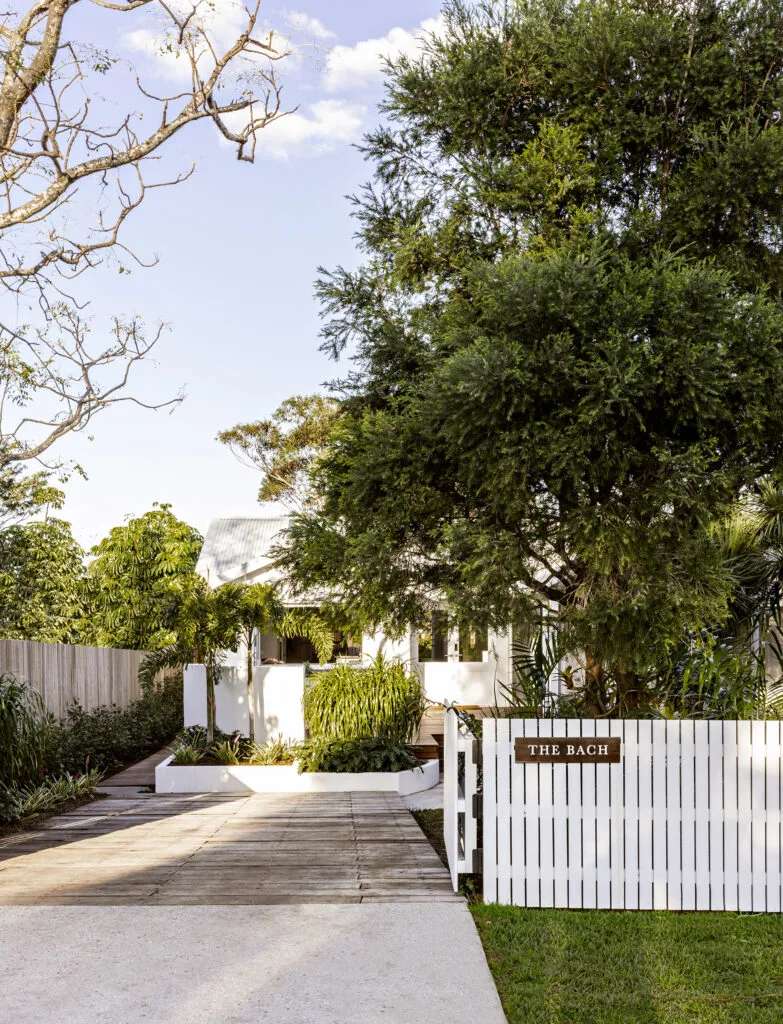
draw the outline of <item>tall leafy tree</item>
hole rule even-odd
[[[70,524],[54,517],[43,521],[13,524],[0,532],[0,638],[67,643],[81,642],[82,584],[84,574],[83,551],[71,533]]]
[[[319,280],[325,315],[324,345],[337,356],[350,345],[357,371],[342,386],[341,416],[315,476],[318,500],[293,523],[286,566],[300,586],[327,585],[345,602],[393,625],[416,619],[427,605],[444,598],[461,617],[503,625],[543,602],[560,607],[562,627],[585,653],[585,705],[596,714],[626,713],[643,702],[650,665],[688,630],[724,620],[729,611],[733,581],[709,527],[755,479],[783,464],[779,411],[783,397],[783,65],[781,0],[521,0],[472,4],[456,1],[445,8],[445,30],[418,56],[404,56],[389,66],[384,125],[365,139],[364,152],[375,168],[374,179],[354,201],[365,262],[355,273],[339,268]]]
[[[318,394],[306,396],[293,396],[285,400],[268,419],[239,424],[218,434],[218,440],[229,447],[240,459],[261,472],[262,480],[258,494],[259,502],[278,500],[297,510],[314,499],[311,483],[311,471],[316,460],[324,451],[336,421],[338,405],[335,399]]]
[[[85,641],[104,646],[144,650],[154,650],[171,643],[174,638],[166,618],[168,605],[188,581],[195,567],[203,541],[199,532],[176,517],[168,504],[155,504],[152,510],[112,529],[107,537],[90,550],[94,558],[88,565],[85,584],[85,604],[88,618],[85,624]]]

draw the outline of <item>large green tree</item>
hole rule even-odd
[[[783,469],[783,313],[783,57],[782,0],[517,0],[505,3],[447,4],[444,33],[429,40],[422,55],[402,57],[389,67],[383,125],[365,140],[365,156],[375,165],[374,179],[354,201],[365,262],[353,273],[338,267],[318,282],[325,313],[324,345],[338,356],[348,345],[355,364],[327,454],[316,466],[317,502],[292,525],[287,569],[302,587],[323,583],[376,619],[401,625],[444,597],[458,615],[503,626],[543,602],[557,605],[571,642],[584,650],[586,706],[597,714],[623,713],[643,702],[647,671],[683,634],[727,617],[733,582],[709,527],[758,476]]]
[[[155,504],[152,510],[138,517],[132,517],[123,525],[115,528],[90,552],[94,557],[88,566],[84,590],[87,617],[84,629],[85,642],[105,646],[143,650],[154,650],[171,643],[174,637],[167,621],[167,611],[171,601],[189,580],[194,570],[203,541],[198,531],[176,517],[168,504]]]
[[[311,471],[315,462],[325,449],[336,421],[338,404],[335,399],[318,394],[304,396],[293,396],[283,401],[270,418],[236,425],[218,433],[218,440],[229,447],[240,459],[262,473],[262,480],[258,494],[258,501],[279,501],[297,510],[314,499],[311,484]]]
[[[55,517],[41,521],[12,524],[0,532],[0,638],[66,643],[81,643],[82,585],[84,574],[83,551],[71,533],[70,524]]]

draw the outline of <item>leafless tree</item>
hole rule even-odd
[[[151,173],[163,147],[186,126],[199,121],[211,121],[241,160],[253,161],[259,131],[284,114],[276,68],[292,52],[286,42],[262,24],[258,5],[248,9],[224,0],[37,0],[26,10],[0,12],[0,54],[4,64],[0,98],[0,466],[43,457],[64,434],[83,429],[98,410],[121,401],[141,402],[126,389],[133,366],[148,355],[161,335],[160,327],[146,335],[140,321],[115,319],[108,339],[89,345],[90,319],[77,297],[74,279],[107,260],[115,260],[121,271],[140,260],[122,243],[122,228],[152,189],[184,181],[193,168],[168,177]],[[78,39],[75,14],[100,8],[100,18],[125,20],[170,74],[155,79],[178,83],[168,90],[143,83],[128,61]],[[133,100],[124,89],[108,101],[119,68],[136,94]]]

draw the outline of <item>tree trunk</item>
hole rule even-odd
[[[214,744],[216,723],[215,718],[215,690],[213,668],[208,657],[206,663],[206,680],[207,702],[207,746]]]
[[[637,711],[639,706],[643,703],[643,693],[640,679],[637,673],[624,669],[622,661],[618,661],[615,673],[615,677],[617,692],[617,713],[619,717],[627,717]]]
[[[605,716],[606,710],[605,673],[600,660],[596,658],[592,651],[585,650],[585,679],[583,691],[584,695],[584,708],[588,717],[599,718]]]
[[[253,665],[252,633],[248,639],[247,654],[247,695],[248,717],[248,735],[251,743],[255,743],[254,704]]]

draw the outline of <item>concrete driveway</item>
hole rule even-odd
[[[478,937],[465,903],[453,894],[444,867],[397,796],[374,794],[110,797],[44,823],[38,830],[0,838],[0,979],[5,995],[0,1004],[0,1024],[93,1022],[183,1024],[271,1021],[281,1024],[363,1024],[422,1021],[428,1024],[502,1024],[504,1019]]]

